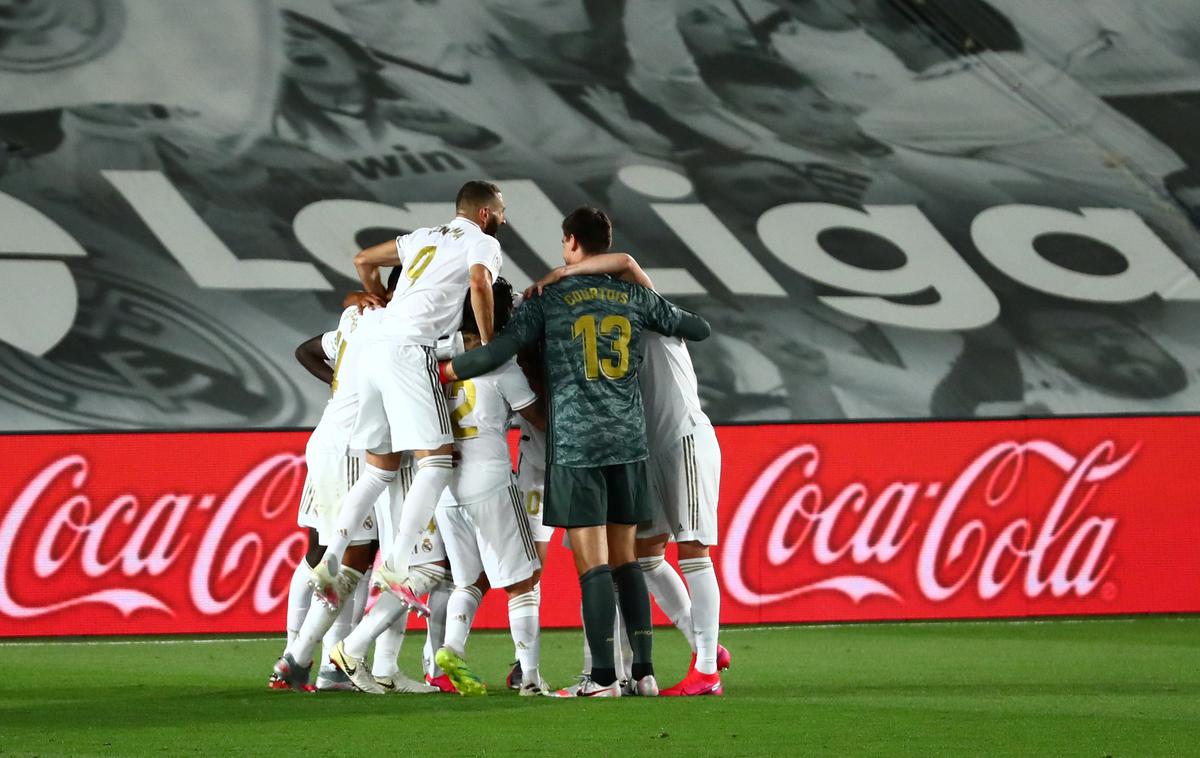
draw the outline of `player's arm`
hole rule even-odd
[[[298,362],[312,375],[328,385],[332,384],[334,373],[328,362],[325,350],[322,344],[323,335],[317,335],[301,343],[295,350],[295,356]]]
[[[470,268],[470,295],[473,313],[475,317],[482,343],[485,345],[492,341],[494,334],[494,308],[492,284],[493,280],[492,274],[487,267],[481,264],[473,264]]]
[[[530,297],[535,293],[540,295],[546,287],[570,276],[591,275],[610,275],[616,278],[654,290],[654,283],[632,256],[626,253],[603,253],[589,256],[584,260],[577,263],[560,266],[552,270],[525,291],[525,296]]]
[[[352,291],[344,297],[342,305],[343,309],[353,306],[357,308],[359,313],[363,313],[367,308],[381,308],[386,307],[387,301],[382,297],[363,291]]]
[[[646,324],[648,328],[666,336],[673,336],[696,342],[706,340],[711,335],[711,327],[703,317],[680,308],[654,292],[644,289],[634,291],[633,297],[639,300],[647,319]]]
[[[472,378],[495,370],[517,354],[521,348],[533,345],[543,334],[544,320],[540,299],[524,302],[515,312],[502,333],[486,345],[467,351],[456,357],[442,368],[443,381],[454,381]]]
[[[387,241],[367,248],[359,252],[354,259],[354,265],[367,293],[382,298],[386,297],[385,287],[381,277],[380,268],[401,265],[401,260],[399,246],[397,241]]]

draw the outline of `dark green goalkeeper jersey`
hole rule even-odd
[[[548,463],[564,466],[597,467],[646,459],[645,419],[637,374],[640,362],[640,340],[645,329],[699,341],[709,336],[709,326],[704,320],[673,305],[651,290],[605,276],[568,277],[545,289],[542,296],[529,299],[518,308],[501,334],[488,345],[455,357],[452,367],[461,380],[481,374],[501,365],[523,347],[544,339],[544,365],[549,396]]]

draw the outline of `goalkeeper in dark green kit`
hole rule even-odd
[[[652,517],[646,478],[645,419],[637,373],[640,361],[640,341],[644,329],[692,340],[704,340],[711,332],[705,319],[680,309],[651,290],[606,276],[574,276],[546,287],[541,296],[530,298],[514,313],[504,331],[489,344],[458,356],[443,372],[447,380],[472,378],[501,366],[522,348],[544,340],[543,365],[549,397],[545,525],[566,527],[580,577],[585,629],[594,667],[575,692],[577,696],[612,697],[621,695],[614,666],[612,633],[616,609],[614,583],[633,649],[633,691],[642,695],[658,695],[652,662],[652,629],[649,596],[635,553],[636,524]],[[567,265],[608,250],[612,241],[612,226],[606,214],[593,208],[579,208],[563,220],[563,256]]]

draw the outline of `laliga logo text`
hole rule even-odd
[[[901,559],[907,549],[913,561],[916,588],[927,601],[939,602],[952,598],[970,584],[981,601],[993,600],[1021,574],[1020,589],[1031,600],[1048,591],[1057,599],[1073,591],[1078,598],[1092,594],[1113,565],[1108,546],[1118,518],[1084,514],[1100,485],[1124,470],[1139,450],[1137,445],[1118,459],[1114,442],[1104,441],[1080,458],[1047,440],[999,442],[976,457],[946,489],[943,482],[893,482],[873,496],[862,482],[850,482],[830,500],[815,480],[821,456],[814,444],[797,445],[783,454],[763,471],[737,507],[726,534],[722,565],[726,589],[736,601],[749,606],[773,604],[819,590],[838,591],[857,603],[873,595],[901,602],[905,599],[889,584],[858,571],[872,561],[882,567]],[[1022,515],[1017,490],[1031,458],[1044,460],[1063,475],[1050,505]],[[769,568],[789,567],[790,588],[774,591],[751,587],[742,562],[745,555],[764,555]],[[971,514],[964,503],[974,491],[987,509],[1015,511],[1008,523],[992,527],[976,516],[952,528],[954,518]],[[779,480],[795,465],[805,480],[795,493],[779,492]],[[817,566],[832,567],[827,576],[799,577],[799,564],[811,560]],[[929,518],[913,514],[923,496],[934,506]],[[758,520],[773,517],[769,531],[753,530]],[[844,534],[854,532],[840,545],[834,533]],[[752,533],[766,535],[751,545]]]
[[[269,613],[283,598],[270,592],[273,581],[280,572],[291,572],[295,564],[288,554],[303,550],[304,534],[293,534],[271,548],[258,533],[231,534],[230,527],[243,508],[252,507],[251,494],[261,493],[258,504],[261,516],[269,522],[295,502],[295,492],[304,476],[303,457],[288,453],[272,456],[249,471],[223,499],[214,494],[164,493],[149,504],[132,494],[120,494],[104,507],[98,507],[85,492],[90,463],[80,454],[65,455],[44,468],[20,493],[0,525],[0,615],[29,619],[87,604],[105,604],[128,616],[141,609],[153,610],[174,616],[176,611],[161,598],[140,589],[119,585],[140,576],[158,577],[174,569],[186,550],[191,561],[188,585],[192,603],[200,613],[210,616],[225,612],[252,590],[254,612]],[[62,572],[74,577],[73,591],[42,605],[24,605],[14,598],[10,589],[14,578],[31,574],[46,582]],[[31,514],[51,511],[42,501],[49,488],[66,480],[74,493],[56,506],[41,528],[29,567],[12,565],[17,538],[36,528],[30,521]],[[245,578],[224,597],[216,597],[214,584],[236,572]],[[212,514],[206,525],[181,527],[186,517],[199,511]],[[123,543],[115,542],[111,533],[117,523],[132,526]],[[89,593],[82,585],[87,578],[110,586]],[[192,545],[194,533],[200,531],[198,543]]]

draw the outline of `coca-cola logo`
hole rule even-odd
[[[19,492],[0,524],[0,614],[15,619],[31,619],[86,605],[107,605],[127,617],[141,610],[173,616],[183,610],[175,606],[186,597],[200,615],[216,616],[249,599],[255,613],[266,614],[277,608],[287,595],[285,576],[292,572],[305,546],[305,535],[293,531],[273,542],[259,531],[263,525],[278,521],[286,509],[294,508],[305,474],[303,455],[280,452],[251,467],[226,493],[163,492],[150,497],[125,491],[98,503],[89,492],[90,463],[83,454],[65,454],[42,468]],[[16,577],[35,577],[38,591],[33,597],[17,596]]]
[[[981,452],[949,481],[894,481],[874,490],[862,481],[851,481],[830,494],[820,479],[821,452],[815,444],[798,444],[771,461],[744,494],[726,529],[721,563],[726,592],[746,606],[764,606],[823,591],[839,593],[858,604],[874,596],[903,604],[907,599],[901,585],[912,587],[927,601],[942,602],[968,592],[987,602],[1010,590],[1029,598],[1091,595],[1110,573],[1114,559],[1110,548],[1118,517],[1095,513],[1100,488],[1126,469],[1139,451],[1138,445],[1119,455],[1116,442],[1103,441],[1079,457],[1048,439],[997,442]],[[1056,476],[1055,486],[1027,486],[1034,467],[1039,477]]]

